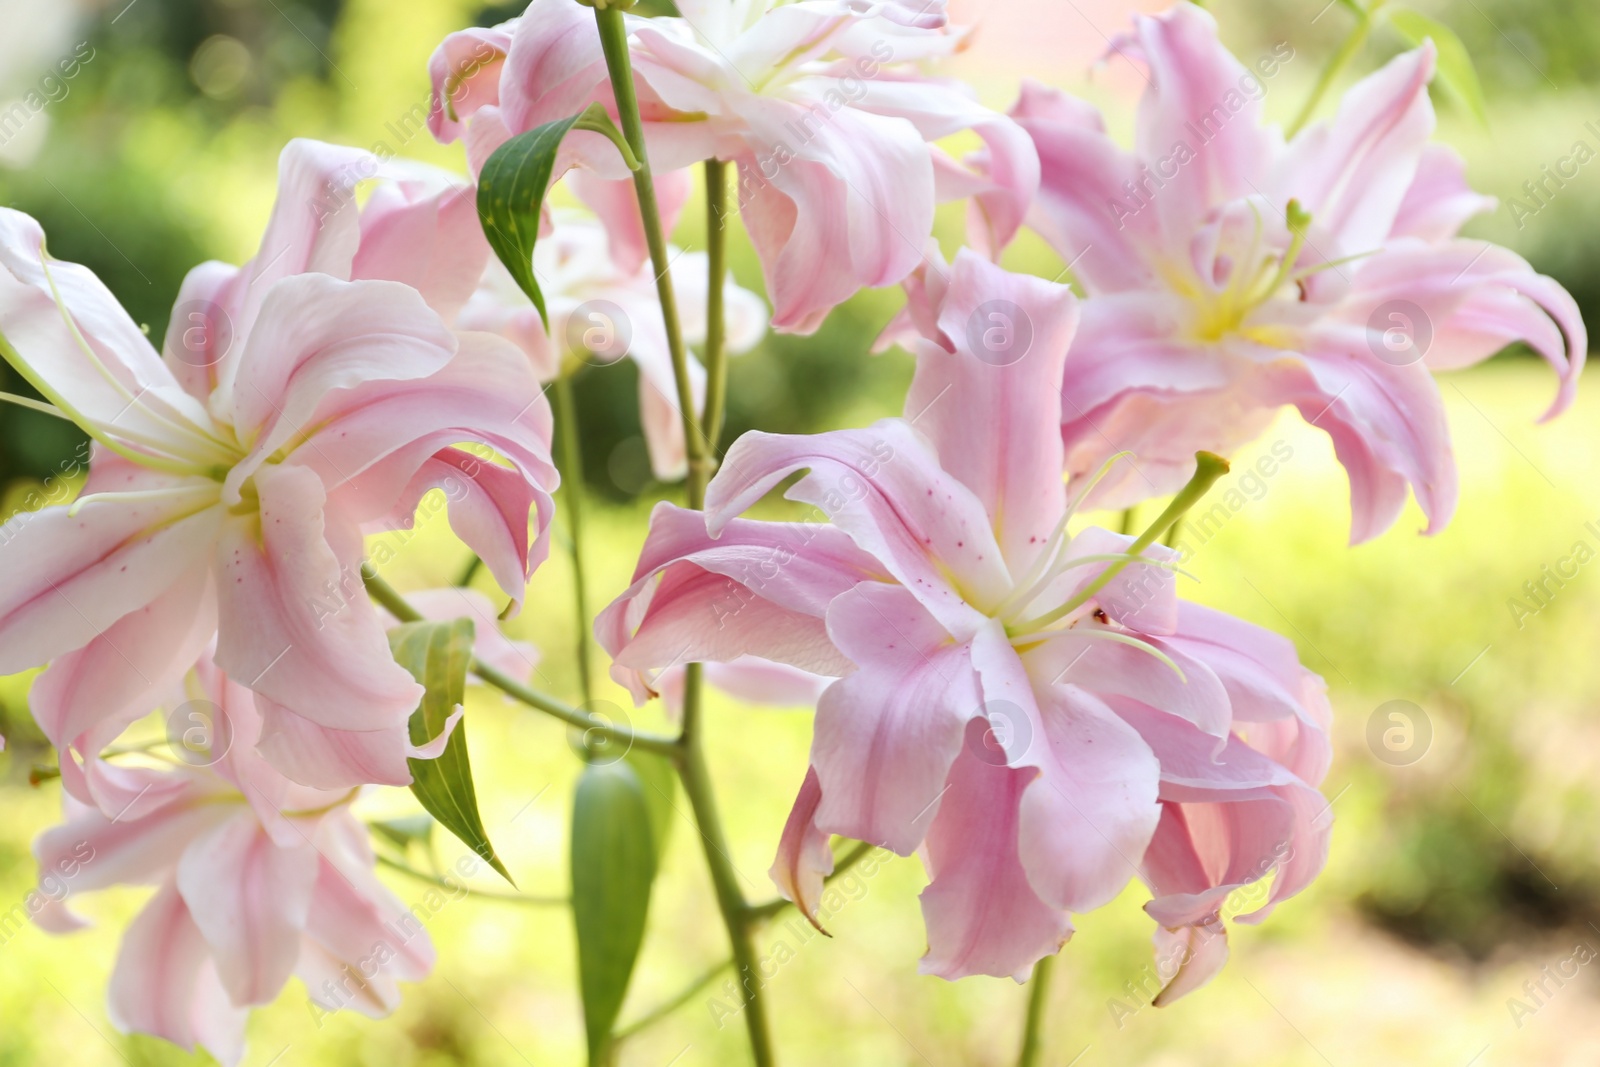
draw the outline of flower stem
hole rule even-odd
[[[392,859],[380,853],[374,853],[378,864],[428,884],[454,892],[464,890],[468,895],[477,896],[485,899],[528,906],[567,906],[571,900],[564,896],[535,896],[519,893],[500,892],[470,888],[459,882],[453,882]]]
[[[617,1030],[613,1035],[613,1041],[620,1043],[670,1015],[686,1004],[697,994],[713,983],[719,975],[734,964],[731,958],[722,961],[705,972],[680,993],[635,1021]]]
[[[707,444],[713,454],[717,450],[723,427],[727,389],[727,364],[725,312],[727,204],[727,166],[722,160],[708,159],[704,164],[707,204],[708,275],[705,357],[708,379],[703,419]]]
[[[655,192],[631,66],[626,25],[621,10],[596,5],[595,14],[623,134],[641,165],[634,173],[635,188],[654,271],[676,383],[688,459],[687,497],[690,508],[702,510],[711,470],[710,447],[696,415],[685,348],[670,274],[666,240]],[[752,937],[753,924],[732,863],[716,805],[704,751],[701,708],[702,666],[692,663],[686,667],[682,730],[677,743],[677,768],[699,828],[720,911],[728,931],[734,962],[747,996],[743,1012],[756,1067],[770,1067],[775,1062]],[[709,333],[720,338],[722,331],[720,307]],[[720,304],[721,286],[714,287]]]
[[[1344,69],[1364,45],[1372,27],[1373,13],[1382,1],[1376,0],[1368,7],[1364,8],[1353,2],[1345,4],[1357,15],[1357,22],[1350,34],[1322,71],[1309,97],[1296,117],[1285,131],[1285,138],[1293,138],[1314,116],[1322,100]]]
[[[559,446],[557,455],[563,493],[562,508],[567,522],[574,579],[574,605],[577,627],[577,665],[580,681],[580,691],[585,708],[593,702],[591,684],[593,659],[591,617],[588,611],[584,557],[584,497],[582,459],[577,413],[570,375],[562,374],[557,377],[552,390]]]
[[[710,474],[708,447],[696,416],[688,363],[671,275],[666,239],[655,192],[630,60],[626,24],[621,9],[596,6],[595,15],[624,137],[641,163],[633,177],[653,269],[673,367],[689,465],[687,488],[690,508],[703,508],[705,486]]]
[[[770,1067],[775,1061],[766,1015],[766,1008],[752,935],[756,922],[738,884],[738,875],[731,860],[712,790],[702,739],[700,690],[702,685],[702,665],[695,663],[686,667],[681,758],[677,767],[703,841],[705,855],[720,909],[729,934],[735,968],[744,992],[743,1013],[756,1067]]]
[[[1046,956],[1037,962],[1028,985],[1030,992],[1024,1027],[1022,1045],[1017,1061],[1018,1067],[1035,1067],[1042,1062],[1044,1047],[1043,1031],[1045,1009],[1047,1004],[1051,974],[1056,957]]]
[[[469,671],[483,681],[523,704],[543,712],[586,732],[676,759],[680,757],[680,739],[643,733],[607,723],[584,710],[574,708],[518,681],[473,657],[469,664]],[[367,564],[362,569],[362,577],[369,596],[402,622],[422,621],[422,615]]]

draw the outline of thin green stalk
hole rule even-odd
[[[690,508],[702,510],[711,470],[710,447],[696,416],[687,358],[670,274],[665,232],[661,221],[631,67],[625,21],[621,9],[604,5],[606,0],[592,1],[623,134],[642,165],[634,173],[635,188],[653,266],[673,366],[688,458],[687,497]],[[682,731],[678,740],[677,768],[699,828],[709,869],[746,998],[744,1015],[756,1067],[770,1067],[775,1062],[752,937],[752,924],[729,854],[714,796],[702,738],[701,701],[702,671],[698,663],[686,667]]]
[[[1024,1028],[1022,1045],[1017,1062],[1018,1067],[1036,1067],[1043,1062],[1044,1040],[1043,1034],[1045,1009],[1047,1005],[1051,973],[1056,957],[1046,956],[1037,962],[1028,984],[1030,992]]]
[[[584,557],[584,502],[582,458],[577,414],[570,375],[560,374],[552,389],[556,430],[558,438],[557,462],[563,494],[562,504],[570,539],[570,553],[574,577],[574,606],[577,624],[577,664],[580,681],[580,691],[585,707],[592,705],[592,662],[593,658],[591,620],[587,605],[586,572]]]
[[[702,740],[701,703],[702,667],[697,663],[686,668],[681,759],[677,768],[697,823],[718,902],[729,936],[735,966],[744,995],[743,1014],[756,1067],[771,1067],[775,1062],[760,974],[752,934],[755,924],[740,888],[714,798]]]
[[[703,418],[706,441],[713,455],[718,448],[723,427],[727,389],[727,363],[724,295],[727,272],[726,252],[727,210],[727,165],[721,160],[709,159],[704,162],[707,203],[708,277],[705,358],[708,378]]]
[[[1290,124],[1285,133],[1286,138],[1292,138],[1313,118],[1324,97],[1342,72],[1364,45],[1372,27],[1374,13],[1382,1],[1376,0],[1366,9],[1355,3],[1345,4],[1356,14],[1357,22],[1350,34],[1322,71],[1309,97],[1296,117]]]
[[[378,864],[428,884],[451,891],[465,890],[467,894],[490,900],[527,906],[567,906],[571,901],[566,897],[533,896],[525,894],[472,889],[459,882],[451,882],[445,879],[414,868],[378,853],[375,857]]]
[[[522,683],[474,657],[469,664],[469,671],[483,681],[522,703],[552,716],[576,728],[631,746],[677,759],[680,754],[680,739],[643,733],[607,723],[585,711],[570,706]],[[403,596],[367,566],[362,567],[362,577],[369,596],[402,622],[422,621],[422,616]]]
[[[673,368],[689,466],[687,485],[689,507],[697,510],[703,507],[705,486],[711,473],[708,447],[695,413],[687,356],[670,272],[666,238],[656,197],[633,76],[623,12],[619,8],[595,6],[595,15],[624,137],[641,164],[633,177],[657,288]]]
[[[630,1024],[617,1030],[612,1036],[615,1043],[620,1043],[667,1017],[690,1001],[699,993],[712,984],[721,973],[733,965],[732,958],[723,961],[708,970],[677,995]]]
[[[1134,531],[1137,513],[1137,506],[1130,506],[1122,511],[1119,530],[1124,535],[1131,535]]]

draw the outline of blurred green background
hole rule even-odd
[[[1142,982],[1151,953],[1139,889],[1080,922],[1051,994],[1050,1063],[1149,1067],[1592,1064],[1600,1053],[1599,984],[1587,964],[1559,984],[1546,978],[1581,948],[1600,952],[1600,559],[1581,568],[1536,615],[1516,620],[1507,602],[1579,543],[1600,551],[1600,401],[1587,394],[1557,423],[1534,426],[1554,387],[1542,366],[1517,351],[1441,381],[1462,468],[1462,506],[1447,533],[1424,540],[1415,511],[1379,542],[1348,551],[1346,486],[1324,437],[1286,415],[1260,444],[1286,443],[1293,458],[1193,556],[1190,595],[1295,637],[1306,664],[1327,676],[1336,711],[1334,852],[1324,878],[1262,927],[1235,930],[1233,962],[1212,986],[1168,1009],[1141,1008],[1125,984]],[[4,0],[0,19],[0,201],[41,218],[55,255],[89,264],[158,338],[183,272],[201,259],[249,257],[273,199],[276,154],[291,135],[374,145],[460,169],[461,150],[397,132],[427,95],[426,56],[446,31],[515,13],[465,0],[144,0],[45,5]],[[249,1065],[580,1064],[583,1053],[568,915],[471,896],[446,907],[430,926],[442,960],[390,1021],[314,1017],[298,984],[252,1020]],[[1512,246],[1565,284],[1600,323],[1600,246],[1588,221],[1600,207],[1600,164],[1532,202],[1522,187],[1583,142],[1600,149],[1600,13],[1586,0],[1464,0],[1418,6],[1457,29],[1478,65],[1491,107],[1487,129],[1442,100],[1440,135],[1466,154],[1474,186],[1508,201],[1468,232]],[[801,942],[784,922],[760,937],[761,950],[797,949],[769,988],[785,1064],[1004,1064],[1013,1060],[1025,992],[1008,981],[919,978],[921,865],[901,859],[865,879],[832,924],[835,939]],[[144,897],[132,889],[77,902],[102,925],[66,940],[28,928],[0,945],[0,1064],[204,1063],[152,1040],[118,1036],[102,1007],[120,928]],[[891,292],[862,294],[810,338],[772,338],[733,364],[731,429],[811,430],[862,423],[897,409],[910,367],[903,353],[871,358],[866,349],[900,299]],[[577,765],[558,726],[480,693],[469,712],[485,820],[521,886],[531,893],[563,891],[568,807]],[[771,892],[765,874],[810,741],[806,713],[752,710],[713,700],[712,757],[737,862],[752,898]],[[626,584],[650,503],[673,490],[650,483],[629,362],[579,380],[598,598]],[[1008,105],[1021,71],[1073,88],[1127,13],[1119,1],[1000,0],[954,7],[985,26],[959,67],[991,105]],[[691,825],[680,820],[657,889],[644,956],[625,1017],[636,1017],[726,954]],[[1268,89],[1272,114],[1291,115],[1350,21],[1326,0],[1230,0],[1214,4],[1228,42],[1245,57],[1286,39],[1297,55]],[[59,787],[28,785],[29,766],[48,757],[27,721],[24,677],[0,683],[5,735],[0,910],[32,886],[28,841],[58,814]],[[16,508],[79,444],[64,424],[9,407],[0,412],[0,512]],[[715,1026],[703,997],[626,1046],[622,1062],[643,1067],[742,1062],[742,1032]],[[540,686],[573,695],[570,573],[560,552],[536,577],[529,609],[511,628],[543,649]],[[464,559],[441,520],[400,549],[390,577],[406,588],[448,584]],[[1372,717],[1394,699],[1416,704],[1432,738],[1413,764],[1392,766],[1368,742]],[[1127,128],[1131,89],[1106,69],[1086,89]],[[1054,277],[1060,266],[1035,239],[1023,239],[1007,262]],[[403,792],[364,800],[374,816],[415,810]],[[1368,70],[1401,46],[1380,31],[1357,65]],[[3,119],[31,91],[48,102],[11,127]],[[742,244],[733,269],[753,289],[760,272]],[[691,209],[677,242],[695,248],[704,217]],[[398,875],[392,884],[408,904],[427,889]],[[940,236],[959,239],[958,213],[944,213]],[[634,720],[662,726],[653,707]]]

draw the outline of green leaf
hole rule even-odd
[[[587,764],[579,780],[574,803],[571,844],[571,896],[577,939],[580,980],[590,1065],[606,1064],[611,1037],[642,942],[658,857],[649,805],[635,765],[625,758],[609,764]]]
[[[1487,110],[1480,82],[1470,54],[1461,39],[1448,26],[1412,10],[1401,8],[1386,8],[1389,24],[1414,47],[1431,37],[1437,50],[1437,72],[1439,80],[1458,101],[1462,104],[1484,125],[1488,124]]]
[[[421,705],[411,716],[409,728],[412,745],[422,746],[438,737],[456,708],[464,703],[468,664],[471,660],[475,630],[471,620],[459,619],[448,622],[416,622],[403,624],[388,631],[395,660],[408,670],[426,690]],[[441,755],[435,759],[408,759],[413,778],[411,789],[425,810],[514,886],[511,877],[496,854],[482,821],[473,784],[464,719],[456,726]]]
[[[676,811],[674,805],[675,790],[678,778],[676,770],[668,759],[656,753],[633,749],[626,756],[639,778],[649,812],[656,862],[660,862],[665,853]]]
[[[508,140],[490,156],[480,172],[477,200],[479,220],[490,246],[537,309],[547,331],[549,326],[545,301],[533,271],[532,258],[538,235],[541,209],[551,183],[560,143],[573,128],[602,133],[618,148],[630,170],[637,170],[640,164],[602,106],[596,103],[575,116],[542,125]]]

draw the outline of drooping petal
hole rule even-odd
[[[433,95],[428,120],[429,129],[440,143],[451,143],[460,137],[468,120],[482,107],[499,105],[499,83],[516,24],[514,20],[494,27],[474,27],[447,35],[430,57],[428,66]]]
[[[247,1011],[216,995],[217,976],[211,966],[208,948],[175,886],[169,883],[156,894],[126,931],[111,980],[107,1012],[114,1026],[123,1032],[151,1034],[192,1052],[201,1042],[228,1067],[237,1063],[242,1053],[242,1038]]]
[[[347,282],[310,272],[274,284],[263,305],[260,325],[248,337],[233,390],[233,416],[236,433],[251,444],[251,454],[231,471],[225,488],[233,494],[270,454],[313,431],[328,395],[376,382],[401,382],[425,378],[443,369],[456,353],[457,339],[413,288],[390,281]]]
[[[1167,981],[1152,1003],[1156,1007],[1166,1006],[1209,982],[1225,965],[1229,956],[1227,933],[1221,920],[1171,928],[1158,926],[1154,938],[1158,970]]]
[[[1496,198],[1476,194],[1466,182],[1464,159],[1450,147],[1442,144],[1429,144],[1422,150],[1414,178],[1397,211],[1390,238],[1413,237],[1432,242],[1443,242],[1455,237],[1463,224],[1473,216],[1495,210]]]
[[[1073,684],[1053,683],[1025,667],[1001,634],[980,634],[974,646],[988,721],[997,730],[1006,765],[1020,770],[1038,769],[1021,794],[1017,826],[1017,850],[1030,884],[1043,902],[1061,911],[1088,911],[1107,903],[1138,873],[1136,865],[1158,821],[1158,765],[1148,746],[1095,695]]]
[[[971,643],[956,643],[909,591],[880,583],[864,583],[834,599],[828,611],[828,630],[835,644],[859,669],[831,685],[819,700],[811,757],[823,795],[815,816],[818,828],[908,855],[920,845],[934,819],[950,768],[961,747],[967,721],[983,713],[984,700],[972,663]]]
[[[417,178],[379,183],[360,213],[360,244],[351,266],[351,280],[395,280],[418,290],[427,302],[442,318],[452,321],[471,296],[488,261],[489,249],[478,218],[475,187],[444,172],[427,172]]]
[[[801,436],[749,432],[734,443],[707,492],[707,526],[715,535],[730,518],[747,510],[787,476],[804,468],[809,473],[785,492],[789,499],[815,505],[924,603],[952,634],[970,634],[984,620],[980,609],[997,604],[1009,589],[1010,577],[981,502],[968,487],[942,469],[927,442],[904,420],[888,419],[867,428]]]
[[[421,686],[393,660],[379,618],[360,588],[359,558],[341,558],[329,544],[322,482],[310,471],[290,465],[264,467],[254,480],[260,499],[260,513],[229,517],[218,552],[219,634],[216,663],[231,676],[270,700],[320,724],[338,729],[381,730],[405,723],[422,698]]]
[[[106,634],[120,619],[151,604],[197,567],[204,568],[218,533],[221,511],[216,505],[216,484],[202,479],[166,480],[171,495],[138,499],[88,501],[74,517],[65,506],[20,513],[0,529],[7,576],[0,584],[0,673],[16,673],[85,646]],[[107,478],[90,483],[111,492],[111,469],[131,469],[131,464],[106,463]]]
[[[258,752],[278,771],[293,782],[320,790],[346,790],[365,784],[409,786],[413,778],[406,759],[412,752],[408,730],[404,723],[377,730],[343,730],[324,726],[258,695],[257,699],[262,721]]]
[[[930,946],[919,966],[921,972],[952,980],[977,974],[1026,980],[1039,958],[1056,953],[1073,932],[1066,914],[1042,901],[1030,884],[1017,849],[1022,796],[1037,774],[981,759],[973,752],[984,744],[985,724],[976,720],[968,724],[966,746],[951,768],[948,787],[930,831],[924,860],[932,880],[920,896]]]
[[[84,647],[55,659],[33,684],[28,705],[42,731],[55,747],[64,750],[77,745],[91,729],[114,737],[173,692],[215,635],[216,616],[210,574],[206,567],[191,567],[168,589],[146,605],[125,615]],[[82,756],[92,759],[100,753],[80,750]]]
[[[632,585],[597,617],[594,629],[599,643],[615,660],[611,675],[641,702],[654,695],[653,674],[680,663],[732,661],[747,653],[821,674],[838,675],[851,670],[851,663],[831,643],[823,620],[833,599],[861,582],[882,579],[881,566],[839,531],[827,525],[731,521],[715,539],[707,535],[704,515],[663,503],[656,507]]]
[[[938,319],[939,332],[956,346],[952,352],[933,342],[918,348],[917,370],[905,404],[905,417],[933,442],[942,467],[968,487],[984,505],[1011,573],[1022,575],[1050,540],[1066,507],[1060,422],[1062,369],[1077,322],[1077,303],[1069,288],[1005,271],[965,249],[955,259]]]
[[[445,368],[426,378],[403,382],[375,380],[324,402],[317,428],[292,454],[292,463],[316,472],[344,511],[363,524],[408,525],[411,513],[396,518],[396,509],[434,475],[452,502],[463,500],[460,531],[481,543],[508,595],[520,602],[527,573],[545,559],[553,510],[550,494],[559,481],[550,453],[552,425],[550,407],[521,352],[503,339],[480,333],[458,334],[459,347]],[[530,493],[536,513],[534,534],[525,552],[518,556],[528,520],[523,489],[512,485],[489,458],[470,457],[450,447],[475,442],[510,462]]]
[[[1563,412],[1573,399],[1587,356],[1587,331],[1576,302],[1556,280],[1537,273],[1523,258],[1505,248],[1478,241],[1455,241],[1429,246],[1412,241],[1398,242],[1386,254],[1363,264],[1352,280],[1351,289],[1338,306],[1330,311],[1322,331],[1345,336],[1352,329],[1365,329],[1366,347],[1380,357],[1392,352],[1389,330],[1400,329],[1398,358],[1409,358],[1418,349],[1423,364],[1434,371],[1473,365],[1518,339],[1527,342],[1556,372],[1561,382],[1555,399],[1542,417],[1547,419]]]
[[[547,528],[552,507],[550,497],[521,473],[460,449],[450,448],[438,452],[418,470],[394,511],[393,526],[410,527],[422,497],[433,488],[442,489],[449,503],[447,513],[452,530],[482,561],[505,592],[520,604],[532,565],[540,561],[530,561],[529,517],[537,510],[542,531]]]
[[[741,162],[741,188],[750,191],[741,211],[763,265],[775,330],[800,333],[814,332],[830,310],[862,288],[894,285],[920,263],[924,241],[932,229],[934,202],[933,166],[926,146],[909,121],[881,117],[846,107],[833,110],[764,98],[743,113],[754,158]],[[787,159],[775,168],[762,166],[758,160]]]
[[[780,839],[777,856],[769,874],[784,897],[793,902],[805,917],[815,925],[825,877],[834,869],[834,859],[830,844],[830,835],[816,825],[816,812],[822,798],[821,786],[815,768],[809,767]]]
[[[279,847],[252,816],[228,820],[194,842],[177,865],[176,883],[193,921],[210,948],[220,978],[234,1004],[241,1006],[266,1004],[275,999],[294,970],[300,930],[304,928],[318,865],[318,854],[309,839],[292,848]]]
[[[929,145],[969,128],[983,140],[984,148],[975,160],[977,172],[938,190],[940,200],[971,198],[968,215],[968,241],[984,257],[995,260],[1015,236],[1037,194],[1040,182],[1039,157],[1027,132],[1009,118],[980,105],[970,87],[953,80],[883,71],[871,79],[855,79],[851,63],[838,68],[844,88],[864,87],[853,95],[853,106],[872,113],[910,120]]]
[[[160,455],[187,461],[199,451],[214,461],[218,454],[213,422],[199,402],[182,387],[139,328],[98,278],[84,266],[50,258],[45,250],[45,234],[36,219],[10,208],[0,208],[0,334],[15,366],[39,391],[74,419]]]
[[[533,0],[518,20],[499,84],[499,105],[508,129],[519,132],[576,114],[595,99],[607,77],[598,29],[591,13],[563,0]]]

